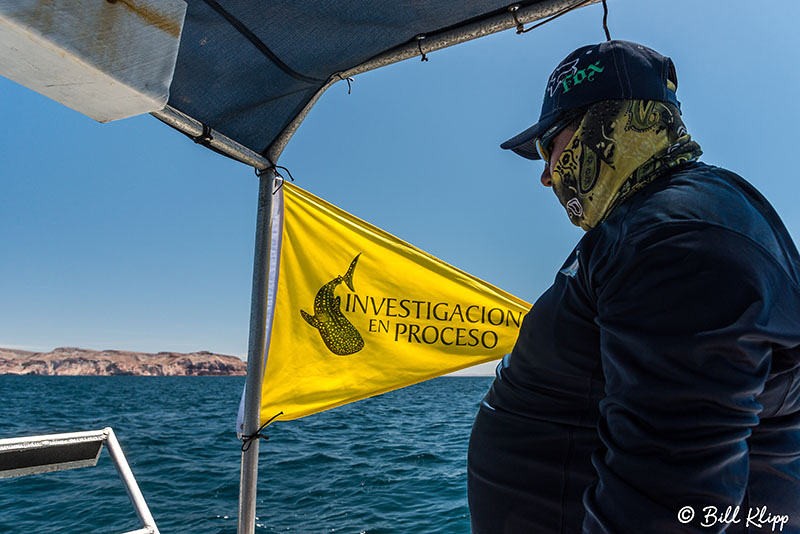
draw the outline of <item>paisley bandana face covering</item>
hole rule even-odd
[[[678,165],[698,159],[702,152],[699,145],[690,138],[675,106],[665,102],[642,100],[607,100],[590,105],[579,127],[551,171],[554,192],[565,209],[572,223],[586,230],[596,227],[619,205],[643,187]]]

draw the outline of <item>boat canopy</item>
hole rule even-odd
[[[189,0],[167,108],[154,115],[213,149],[259,168],[272,166],[295,130],[318,98],[329,86],[359,73],[448,46],[567,11],[600,0],[530,0],[512,4],[507,0],[463,0],[447,2],[419,0],[327,0],[254,2],[250,0]]]

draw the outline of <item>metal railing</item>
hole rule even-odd
[[[0,479],[78,468],[95,466],[105,443],[115,467],[125,487],[142,527],[138,530],[130,531],[124,534],[160,534],[112,428],[107,427],[102,430],[0,439]]]

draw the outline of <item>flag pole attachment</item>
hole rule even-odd
[[[272,200],[275,181],[274,167],[256,173],[259,177],[259,188],[254,257],[254,263],[246,382],[245,391],[243,432],[244,436],[251,436],[259,432],[260,422],[261,385],[264,363],[266,320],[266,304],[268,287]],[[257,476],[259,444],[259,439],[253,439],[243,448],[241,460],[238,529],[238,534],[255,534]]]

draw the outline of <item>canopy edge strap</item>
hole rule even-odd
[[[244,24],[214,0],[203,0],[207,5],[213,9],[220,15],[243,36],[247,39],[265,56],[288,75],[298,80],[317,85],[325,83],[325,80],[304,75],[294,70],[285,63],[257,36]]]

